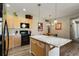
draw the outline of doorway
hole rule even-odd
[[[73,39],[75,41],[79,42],[79,18],[75,18],[77,19],[73,19],[71,20],[70,31],[70,35],[71,39]]]

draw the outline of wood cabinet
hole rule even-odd
[[[14,38],[14,47],[22,46],[21,45],[21,38],[20,38],[16,36]]]
[[[45,56],[46,54],[46,50],[45,46],[47,46],[45,44],[39,41],[32,39],[31,40],[31,52],[33,55],[40,56]]]
[[[15,26],[12,28],[20,28],[20,19],[18,17],[14,17],[13,23],[14,22],[13,26]]]
[[[7,16],[7,20],[8,28],[13,28],[13,27],[14,21],[13,23],[14,17],[12,16]]]
[[[9,49],[13,48],[13,36],[10,36],[9,39]],[[6,36],[6,49],[8,45],[8,38]]]
[[[21,39],[17,37],[13,36],[10,36],[9,39],[9,49],[11,49],[15,47],[21,46]],[[7,36],[6,39],[6,49],[8,44]]]
[[[8,15],[7,18],[8,29],[9,28],[20,28],[20,24],[21,20],[17,17]]]
[[[25,23],[29,23],[31,28],[32,24],[32,19],[27,19],[22,17],[18,17],[9,15],[7,15],[6,20],[7,18],[8,28],[20,28],[20,23],[23,23],[21,22]]]

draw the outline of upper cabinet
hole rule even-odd
[[[8,28],[13,28],[13,27],[14,21],[13,23],[14,17],[9,15],[8,14],[7,19]]]
[[[20,19],[18,17],[14,17],[14,21],[13,19],[14,25],[13,23],[14,28],[20,28]]]
[[[33,19],[28,19],[28,23],[30,24],[30,28],[32,28],[32,24],[33,20],[32,22]]]
[[[7,18],[8,28],[20,28],[20,23],[29,23],[30,25],[30,29],[32,25],[32,19],[28,19],[20,17],[12,16],[8,15]]]

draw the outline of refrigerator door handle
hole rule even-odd
[[[9,32],[8,32],[8,25],[7,25],[7,21],[5,20],[5,24],[4,24],[4,31],[3,31],[3,42],[5,43],[3,45],[5,46],[3,48],[4,48],[4,52],[3,52],[4,54],[2,55],[7,56],[8,55],[8,50],[9,50]],[[6,39],[6,38],[8,38]],[[8,42],[6,43],[6,42]],[[6,41],[7,40],[7,41]],[[7,44],[7,45],[6,45]]]
[[[8,25],[6,20],[6,23],[7,35],[8,44],[7,42],[8,45],[7,46],[7,52],[6,50],[8,56],[9,46],[9,36]]]

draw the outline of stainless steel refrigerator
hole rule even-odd
[[[2,11],[3,7],[1,3],[0,4],[0,57],[2,54],[2,22],[3,24],[2,19]]]
[[[0,3],[0,56],[7,56],[8,55],[9,47],[9,35],[7,22],[6,18],[3,22],[3,5],[4,4]],[[7,36],[7,40],[6,38]]]
[[[5,19],[3,30],[2,35],[2,54],[3,56],[7,56],[8,55],[9,47],[9,35],[7,22]]]

